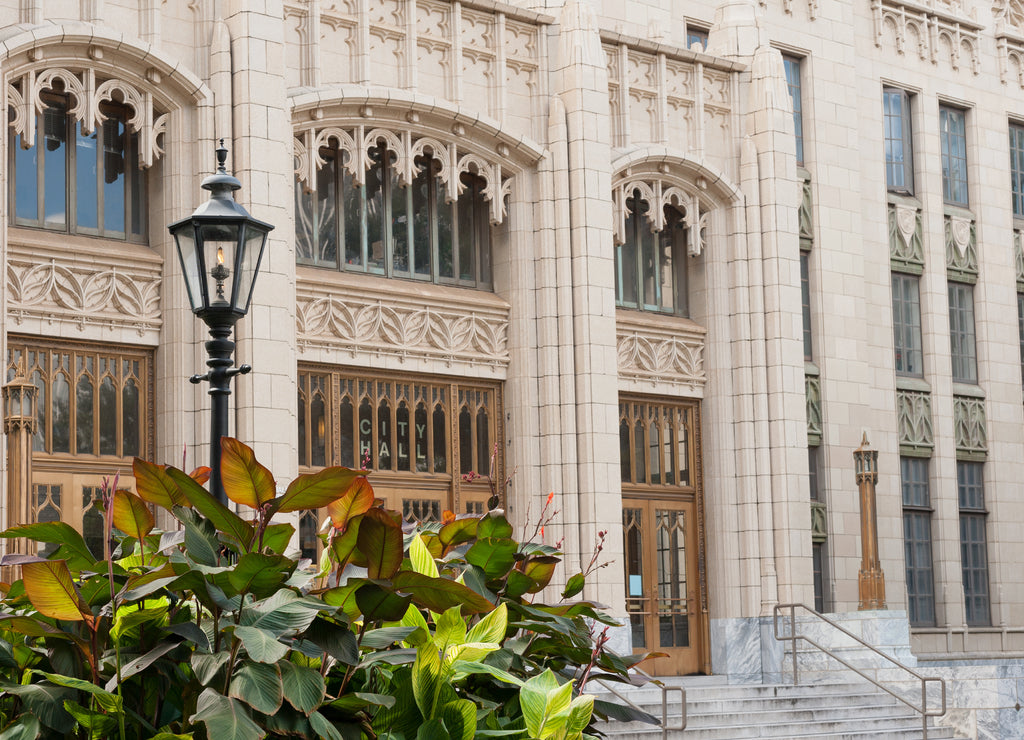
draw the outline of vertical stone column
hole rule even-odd
[[[567,0],[561,11],[557,60],[553,67],[553,92],[564,103],[567,138],[569,229],[576,401],[575,420],[576,475],[579,493],[579,521],[566,521],[566,528],[578,527],[580,552],[567,552],[569,563],[588,561],[600,531],[607,531],[607,551],[622,552],[621,499],[618,441],[618,395],[611,198],[610,129],[607,70],[591,7],[586,0]],[[623,570],[620,563],[598,571],[584,595],[609,605],[613,614],[624,615]]]
[[[282,486],[295,476],[297,465],[295,274],[293,204],[292,129],[288,115],[285,73],[282,0],[228,0],[224,19],[231,37],[233,117],[233,143],[229,168],[243,185],[236,198],[255,217],[273,224],[254,289],[250,313],[236,326],[236,364],[247,362],[253,366],[252,374],[235,378],[236,436],[253,447],[259,460],[271,469]]]

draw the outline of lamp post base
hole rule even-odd
[[[872,566],[866,569],[862,568],[859,572],[859,592],[860,602],[857,610],[877,610],[886,608],[885,597],[885,578],[881,568],[877,566]]]

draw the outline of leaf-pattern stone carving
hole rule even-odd
[[[704,365],[704,331],[645,326],[630,319],[620,318],[617,323],[617,344],[619,377],[629,380],[644,381],[687,387],[694,390],[702,389],[706,381]]]
[[[1014,259],[1017,283],[1020,290],[1024,285],[1024,231],[1016,228],[1013,235],[1013,241]]]
[[[801,241],[801,247],[805,249],[809,248],[813,242],[812,197],[811,179],[808,177],[802,179],[801,186],[801,200],[799,210],[799,234]]]
[[[820,502],[811,501],[811,526],[812,540],[815,542],[822,542],[826,540],[828,535],[827,520],[827,508],[825,504]]]
[[[805,375],[805,385],[807,428],[807,432],[809,444],[820,444],[823,432],[820,377],[813,375]]]
[[[140,336],[160,326],[160,278],[158,269],[148,275],[142,270],[122,271],[115,265],[77,264],[69,260],[38,261],[29,256],[14,254],[8,262],[8,314],[16,324],[30,318],[74,324],[81,330],[87,325],[99,325],[134,329]]]
[[[907,447],[915,449],[934,447],[930,395],[925,392],[897,390],[897,405],[899,444],[903,447]]]
[[[963,396],[954,396],[954,426],[956,446],[958,451],[972,453],[987,453],[987,437],[984,399],[980,398]]]
[[[369,291],[338,291],[325,293],[322,287],[300,285],[297,310],[297,329],[300,348],[314,347],[347,350],[354,356],[367,351],[376,356],[392,356],[402,359],[419,358],[439,360],[450,366],[455,363],[505,368],[509,361],[507,308],[458,306],[440,301],[399,299],[384,290],[376,295]]]
[[[900,203],[889,204],[888,215],[890,251],[890,258],[895,267],[917,272],[923,269],[924,257],[921,210],[917,207]]]
[[[978,272],[978,262],[976,240],[976,230],[974,221],[968,218],[946,215],[945,220],[945,237],[947,270],[955,276],[972,282],[976,279]]]

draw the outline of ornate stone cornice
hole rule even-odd
[[[154,255],[132,259],[130,270],[124,268],[125,256],[107,252],[83,253],[82,249],[68,250],[31,248],[21,245],[11,245],[7,270],[7,315],[16,326],[31,319],[43,321],[43,325],[58,323],[73,326],[82,331],[89,325],[133,331],[141,337],[155,338],[161,324],[160,304],[161,260]]]
[[[701,397],[706,381],[704,362],[705,338],[706,330],[689,320],[669,317],[659,317],[639,312],[618,311],[617,318],[618,371],[621,380],[637,384],[632,390],[652,392],[661,387],[670,392],[682,390]]]
[[[922,60],[935,64],[945,60],[955,72],[968,66],[974,75],[980,74],[979,31],[984,27],[974,19],[960,0],[925,0],[919,3],[908,0],[871,0],[876,46],[881,48],[888,35],[892,37],[897,54],[915,53]]]
[[[331,274],[310,268],[307,276],[300,273],[297,291],[297,340],[301,354],[319,349],[329,355],[335,352],[349,364],[360,359],[369,360],[392,359],[402,363],[413,360],[434,361],[448,368],[468,367],[489,370],[492,375],[503,377],[509,362],[508,340],[509,306],[499,298],[482,292],[420,284],[410,281],[390,280]]]
[[[705,243],[708,219],[710,211],[702,206],[699,196],[694,189],[646,174],[632,175],[627,171],[613,183],[613,200],[616,243],[621,244],[626,240],[627,201],[635,191],[639,191],[640,197],[650,205],[645,215],[652,231],[659,232],[664,229],[666,222],[664,206],[671,206],[678,209],[688,230],[687,251],[692,256],[700,256]]]

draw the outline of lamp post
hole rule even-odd
[[[866,433],[864,433],[861,446],[854,451],[855,473],[860,495],[861,517],[862,563],[859,575],[859,610],[885,609],[885,581],[878,554],[876,487],[878,476],[878,451],[870,448]]]
[[[193,313],[207,324],[211,338],[206,342],[208,373],[190,377],[191,383],[210,382],[209,394],[212,398],[210,451],[211,491],[220,502],[227,503],[221,476],[221,438],[228,434],[228,400],[231,377],[251,371],[249,364],[234,369],[232,356],[235,345],[231,338],[233,327],[248,312],[253,288],[268,234],[275,227],[251,217],[247,211],[234,200],[233,192],[241,188],[239,180],[227,173],[225,165],[228,152],[222,138],[217,149],[217,172],[203,180],[201,187],[211,193],[210,198],[191,215],[168,226],[175,240]]]

